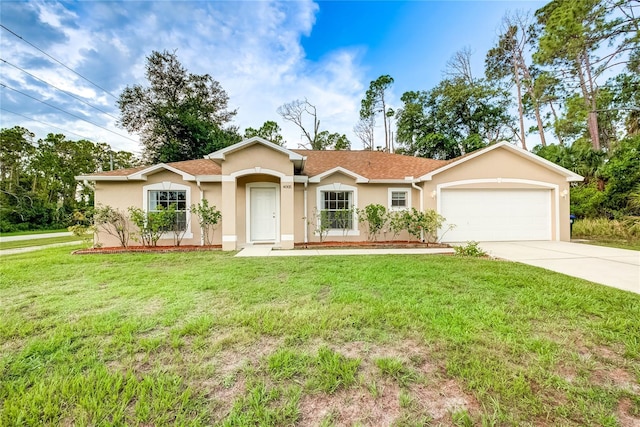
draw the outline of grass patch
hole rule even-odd
[[[640,296],[525,265],[475,258],[440,256],[376,256],[269,258],[236,258],[226,252],[146,253],[71,256],[65,247],[3,257],[0,270],[0,425],[291,425],[299,423],[311,425],[413,425],[424,423],[451,425],[621,425],[640,416]]]
[[[0,250],[14,249],[19,248],[31,247],[70,242],[82,242],[83,237],[71,235],[73,236],[65,236],[45,238],[24,240],[3,242],[0,242]]]
[[[640,251],[640,239],[636,240],[617,240],[595,239],[583,241],[579,243],[601,246],[610,247],[616,248]]]
[[[63,229],[52,229],[34,230],[24,231],[6,232],[2,232],[0,233],[0,237],[18,236],[23,235],[27,235],[51,233],[60,233],[69,231],[65,228],[61,228]]]

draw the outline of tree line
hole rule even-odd
[[[137,166],[141,162],[133,153],[113,150],[107,143],[96,143],[86,140],[73,141],[60,134],[50,134],[45,138],[34,141],[35,135],[25,128],[17,126],[0,130],[0,231],[4,232],[37,229],[66,227],[72,223],[74,211],[81,210],[93,205],[93,192],[90,187],[80,186],[74,177],[83,174]]]

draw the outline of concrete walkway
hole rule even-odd
[[[481,242],[480,247],[495,257],[540,267],[597,283],[640,294],[640,251],[629,250],[577,243],[533,241],[529,242]]]
[[[377,249],[305,249],[283,250],[275,250],[270,246],[259,246],[249,246],[242,249],[235,257],[260,257],[271,256],[280,257],[303,256],[325,256],[348,255],[385,255],[394,254],[398,255],[411,254],[418,254],[422,255],[433,254],[450,254],[455,252],[450,248],[419,248],[397,249],[390,248],[388,249],[381,248]]]
[[[70,236],[73,234],[70,232],[57,232],[53,233],[31,234],[24,235],[10,236],[0,236],[0,242],[4,242],[19,241],[39,239],[46,238],[61,237]]]

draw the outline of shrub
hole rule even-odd
[[[369,204],[363,209],[358,209],[357,213],[358,213],[359,222],[363,222],[366,223],[368,232],[368,241],[376,241],[379,234],[389,220],[389,216],[384,206],[379,204]]]
[[[150,212],[146,212],[139,208],[133,207],[128,208],[132,222],[138,227],[139,232],[138,237],[143,246],[156,246],[157,242],[165,231],[171,229],[172,224],[175,220],[175,215],[169,210],[162,209],[162,206],[158,211]]]
[[[93,215],[93,224],[97,230],[101,230],[110,235],[115,237],[119,240],[121,247],[127,247],[130,236],[129,219],[125,212],[119,210],[108,206],[100,206],[95,209]]]
[[[586,238],[612,239],[615,240],[629,240],[640,239],[640,217],[625,217],[619,220],[613,220],[605,218],[589,218],[577,220],[573,223],[572,232],[573,237]]]
[[[207,199],[203,199],[199,204],[191,206],[191,211],[198,216],[199,222],[203,235],[204,245],[211,245],[213,240],[213,235],[217,226],[221,219],[221,212],[217,209],[215,205],[209,206]]]
[[[454,246],[455,255],[459,256],[474,257],[483,257],[487,255],[487,253],[479,247],[479,242],[473,241],[469,241],[466,245],[462,246]]]

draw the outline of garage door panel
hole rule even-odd
[[[472,240],[481,241],[538,240],[551,240],[551,190],[478,190],[473,190],[442,190],[440,197],[440,212],[446,219],[446,224],[455,224],[455,228],[445,233],[442,240],[451,242]],[[447,229],[446,225],[443,230]]]

